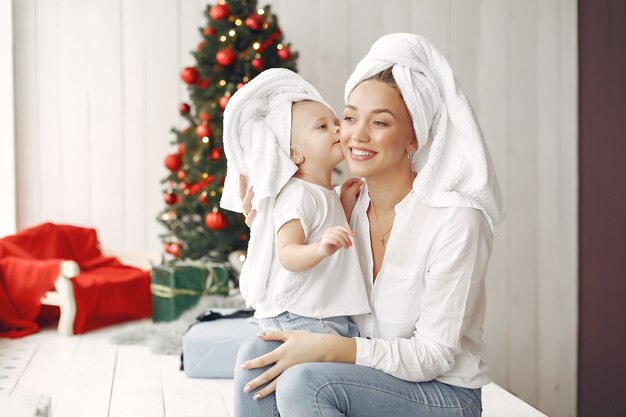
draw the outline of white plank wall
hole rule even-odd
[[[12,0],[0,0],[0,190],[3,190],[4,198],[0,200],[0,235],[15,233],[17,227],[16,206],[16,186],[15,147],[14,90],[13,23],[12,16],[13,12]]]
[[[508,218],[499,228],[488,276],[488,312],[485,328],[493,379],[551,416],[575,416],[576,401],[577,249],[577,85],[576,2],[572,0],[319,0],[270,0],[288,42],[300,53],[299,71],[316,85],[338,111],[343,103],[343,83],[374,40],[385,33],[404,31],[420,33],[432,40],[450,59],[479,116],[502,187]],[[166,174],[162,162],[170,147],[171,126],[184,126],[177,112],[178,103],[188,96],[178,76],[179,69],[195,62],[190,54],[200,40],[197,28],[204,23],[205,0],[21,0],[13,2],[15,137],[18,229],[47,220],[96,226],[105,245],[123,249],[159,248],[157,213],[163,206],[160,179]]]

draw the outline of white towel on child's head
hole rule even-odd
[[[361,82],[390,67],[411,116],[418,143],[418,151],[412,158],[413,169],[418,173],[412,187],[419,198],[426,204],[438,207],[460,206],[480,209],[493,232],[493,226],[503,220],[504,212],[501,194],[493,166],[479,125],[470,104],[445,57],[426,39],[418,35],[402,33],[383,36],[374,43],[368,53],[358,64],[344,87],[346,103],[353,89]]]
[[[294,102],[309,100],[319,102],[332,109],[322,98],[318,91],[299,75],[289,70],[280,68],[265,70],[236,92],[229,101],[224,111],[223,138],[224,153],[227,159],[227,171],[222,198],[220,204],[222,208],[238,212],[243,211],[239,187],[239,176],[243,173],[247,178],[248,186],[254,188],[253,209],[258,212],[251,228],[248,249],[248,255],[240,274],[240,288],[248,306],[254,306],[257,299],[265,288],[269,275],[274,248],[274,228],[273,213],[276,197],[283,187],[297,170],[297,166],[290,160],[291,108]]]

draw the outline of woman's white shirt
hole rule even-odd
[[[493,235],[479,210],[462,207],[433,207],[424,205],[412,191],[396,206],[394,224],[386,245],[385,255],[377,278],[373,281],[373,263],[369,234],[369,223],[366,212],[370,202],[365,184],[353,211],[350,224],[358,236],[355,242],[372,312],[351,317],[359,327],[361,337],[355,338],[357,343],[357,364],[374,368],[408,381],[426,381],[434,379],[452,385],[469,388],[478,388],[490,382],[485,361],[485,347],[482,340],[485,305],[485,291],[484,280],[492,246]]]

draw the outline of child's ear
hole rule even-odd
[[[303,161],[304,163],[304,156],[300,153],[293,147],[291,147],[290,155],[290,159],[297,165],[302,163]]]

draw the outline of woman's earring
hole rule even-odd
[[[408,159],[411,159],[413,155],[413,152],[409,150],[408,149],[407,154]]]

